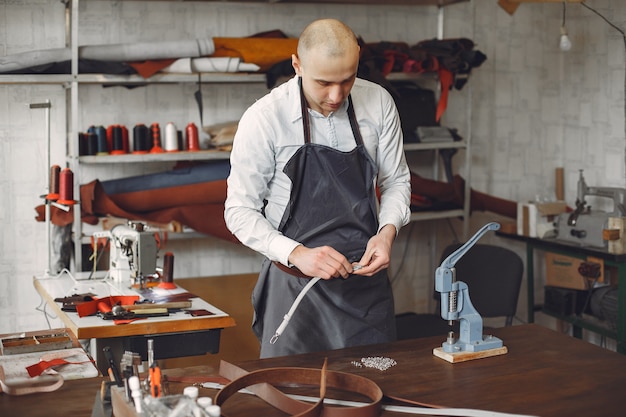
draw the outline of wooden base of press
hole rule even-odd
[[[509,351],[506,346],[496,348],[475,352],[465,352],[449,353],[444,351],[442,347],[440,347],[433,349],[433,355],[438,357],[451,363],[456,363],[468,361],[478,359],[496,356],[505,354]]]

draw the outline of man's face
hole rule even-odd
[[[328,57],[317,48],[308,52],[304,59],[300,59],[296,56],[292,55],[292,63],[297,75],[301,77],[304,94],[310,108],[326,116],[330,113],[337,111],[342,104],[347,98],[355,81],[359,58],[358,49],[339,57]]]

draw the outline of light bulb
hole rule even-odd
[[[561,34],[560,38],[559,47],[562,51],[568,51],[572,48],[572,44],[568,36],[565,26],[561,26]]]

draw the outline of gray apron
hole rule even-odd
[[[304,278],[298,270],[286,271],[266,258],[251,298],[255,314],[252,328],[260,341],[262,358],[342,348],[352,346],[387,342],[395,339],[395,330],[393,296],[386,269],[371,277],[352,275],[346,279],[321,280],[309,290],[291,318],[289,324],[274,345],[269,342],[297,296],[311,278]],[[331,246],[344,255],[351,263],[360,260],[369,239],[377,233],[378,227],[374,181],[377,171],[375,164],[365,149],[353,109],[351,97],[349,97],[348,114],[357,147],[351,151],[344,152],[322,145],[311,143],[308,108],[301,90],[301,100],[305,142],[285,165],[284,172],[293,181],[290,199],[278,229],[285,235],[308,247]]]

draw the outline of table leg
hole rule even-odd
[[[527,271],[527,306],[528,310],[527,314],[528,318],[528,323],[534,323],[534,309],[535,305],[534,288],[534,248],[531,243],[527,243],[526,248],[526,253],[527,263],[526,267]]]

